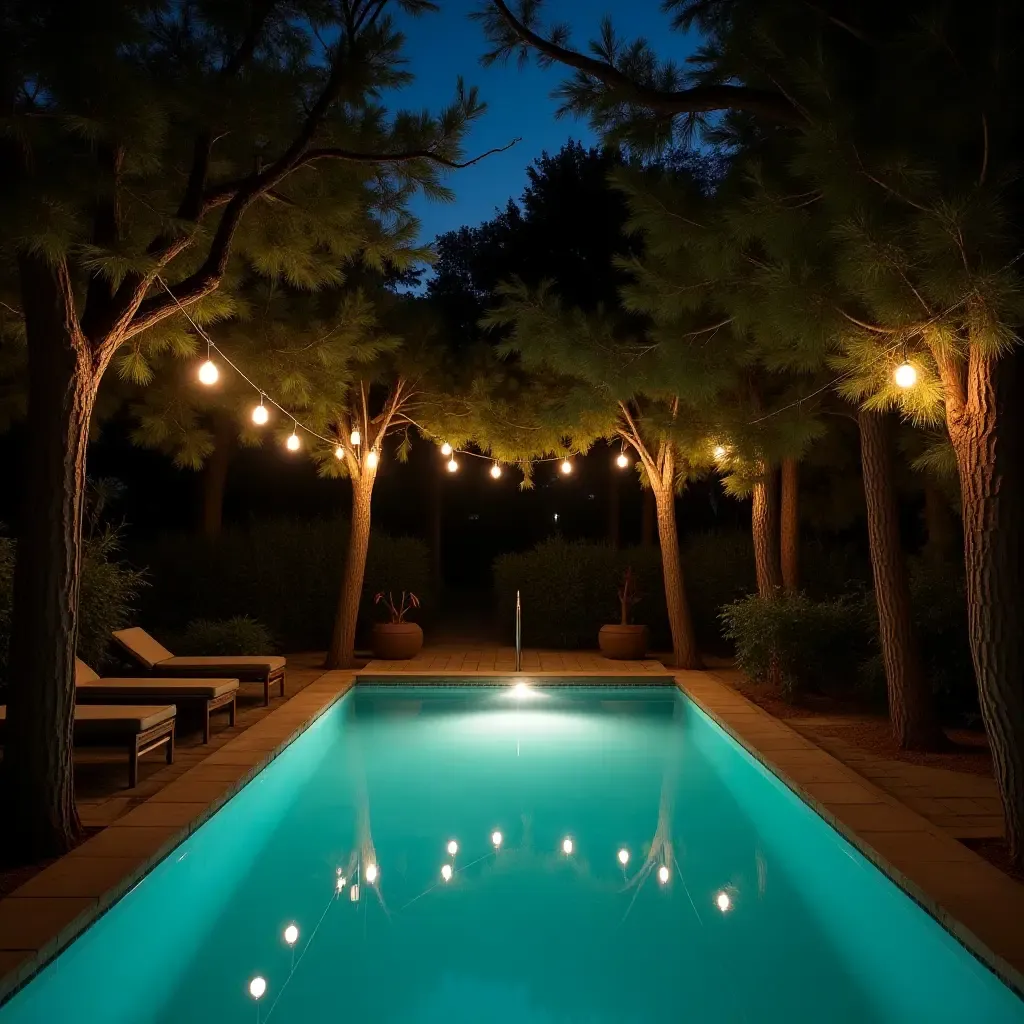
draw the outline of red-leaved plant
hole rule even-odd
[[[390,615],[391,624],[401,624],[405,622],[405,616],[411,611],[420,606],[420,601],[414,593],[402,591],[400,600],[397,604],[393,599],[393,595],[389,592],[378,592],[374,599],[374,604],[384,604]]]

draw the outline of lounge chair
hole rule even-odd
[[[286,659],[279,656],[224,656],[176,657],[139,626],[113,632],[113,636],[129,655],[153,675],[198,678],[232,676],[243,682],[262,682],[264,689],[264,705],[270,705],[270,688],[276,682],[280,682],[280,694],[284,697]]]
[[[173,764],[176,709],[175,705],[147,706],[76,705],[74,720],[74,745],[126,748],[128,754],[129,788],[135,788],[138,783],[138,760],[143,755],[166,744],[166,763]],[[0,739],[6,731],[6,705],[0,705]]]
[[[213,711],[223,709],[228,711],[230,726],[235,725],[238,680],[231,678],[196,679],[143,677],[133,678],[112,677],[102,678],[82,661],[76,658],[76,704],[165,704],[171,700],[179,707],[192,706],[203,713],[203,744],[210,741],[210,716]]]

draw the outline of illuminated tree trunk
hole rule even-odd
[[[780,553],[782,585],[787,592],[796,593],[799,589],[799,462],[794,458],[787,458],[782,461],[781,474]]]
[[[90,418],[103,367],[95,364],[87,342],[66,312],[70,302],[54,272],[44,261],[25,256],[19,259],[28,349],[28,395],[23,512],[18,539],[14,579],[4,771],[6,804],[3,829],[9,857],[25,863],[65,852],[75,844],[81,831],[75,803],[72,752],[74,703],[74,660],[77,642],[79,573],[81,558],[81,531]]]
[[[758,593],[763,598],[774,598],[782,588],[782,576],[779,553],[778,477],[774,467],[764,466],[761,475],[753,487],[752,518],[752,532]]]
[[[892,444],[889,419],[886,415],[861,408],[858,414],[862,467],[870,551],[879,629],[879,637],[886,677],[890,718],[895,742],[901,749],[938,750],[945,742],[921,659],[918,641],[913,625],[908,575],[899,532],[898,504],[893,481]]]
[[[1021,525],[1024,521],[1024,446],[1022,442],[1022,404],[1024,396],[1020,357],[1012,356],[996,361],[982,356],[972,347],[966,369],[939,360],[944,386],[949,433],[956,455],[961,485],[969,633],[981,709],[1003,809],[1010,856],[1015,865],[1024,866],[1024,573]]]
[[[374,477],[372,471],[365,471],[352,478],[352,507],[349,539],[331,642],[325,666],[331,669],[354,667],[355,640],[371,527],[371,500]]]

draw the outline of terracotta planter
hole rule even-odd
[[[378,623],[372,627],[372,647],[375,658],[379,660],[406,660],[414,657],[421,650],[423,643],[423,631],[417,623]]]
[[[614,660],[640,660],[646,655],[648,640],[648,628],[643,625],[632,625],[610,624],[602,627],[599,633],[599,645],[601,652],[606,658]]]

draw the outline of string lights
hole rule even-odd
[[[905,359],[894,371],[894,380],[898,387],[905,389],[912,388],[917,382],[918,375],[915,366]]]
[[[570,475],[573,470],[573,465],[567,457],[563,459],[560,469],[563,475]]]
[[[361,435],[359,429],[353,429],[350,435],[350,442],[353,447],[358,447],[361,443]]]
[[[629,463],[629,459],[623,450],[616,459],[616,464],[621,470],[627,467]]]
[[[297,421],[293,421],[293,431],[286,441],[286,446],[289,451],[296,451],[300,449],[301,442],[297,432]]]
[[[500,478],[502,474],[502,470],[499,464],[496,461],[492,466],[490,471],[490,475],[495,479]]]
[[[211,355],[212,343],[208,341],[207,359],[200,367],[198,373],[198,378],[201,383],[206,386],[212,386],[217,383],[219,376],[219,371],[217,366],[212,360]]]
[[[366,462],[367,467],[372,470],[378,466],[379,461],[379,457],[376,449],[372,449],[367,455]]]
[[[447,469],[449,473],[454,473],[458,470],[459,466],[457,460],[453,457],[447,462]]]
[[[444,442],[440,449],[442,456],[448,457],[452,455],[453,449],[450,443]]]
[[[264,425],[268,422],[269,414],[264,404],[263,395],[261,392],[260,399],[260,404],[254,407],[251,414],[252,422],[258,426]]]

